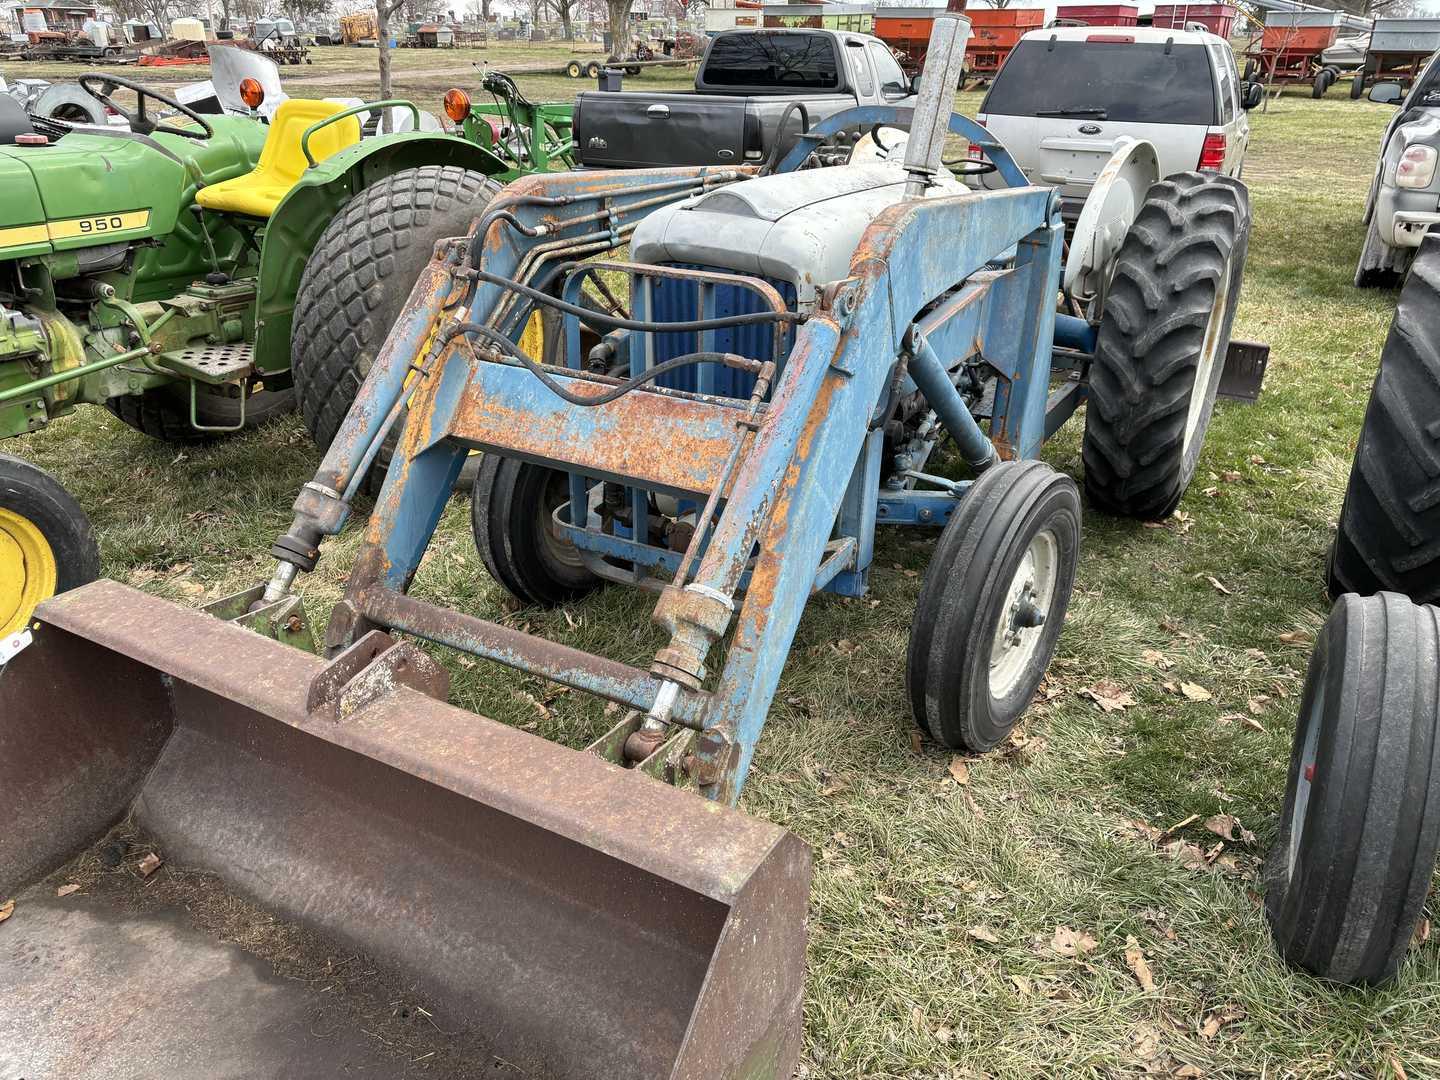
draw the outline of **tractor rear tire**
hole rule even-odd
[[[443,237],[464,235],[500,187],[481,174],[454,166],[429,165],[401,171],[378,181],[356,194],[337,212],[314,247],[297,292],[291,355],[296,394],[301,415],[316,444],[323,450],[331,444],[419,276],[432,257],[435,243]],[[382,474],[399,431],[398,425],[376,463],[371,481]]]
[[[1394,593],[1369,597],[1341,596],[1316,642],[1305,681],[1278,832],[1265,864],[1265,910],[1277,946],[1287,960],[1329,981],[1375,985],[1394,976],[1404,958],[1432,882],[1440,836],[1440,682],[1434,677],[1440,658],[1440,609],[1416,605]]]
[[[25,460],[0,453],[0,571],[0,638],[21,630],[28,621],[37,603],[53,595],[82,585],[98,577],[100,565],[98,549],[90,521],[73,497],[49,474]]]
[[[107,409],[129,426],[156,440],[179,444],[196,444],[211,441],[237,432],[197,430],[190,422],[190,387],[185,381],[149,389],[138,395],[120,395],[105,401]],[[244,430],[251,430],[291,411],[294,406],[294,392],[290,389],[272,391],[262,390],[250,394],[245,403]],[[202,391],[196,394],[195,412],[197,420],[208,427],[233,428],[240,420],[240,399]]]
[[[961,499],[941,535],[923,580],[906,657],[906,685],[914,721],[937,741],[954,750],[985,752],[1007,737],[1032,700],[1057,645],[1077,566],[1081,524],[1080,496],[1073,480],[1040,461],[1029,460],[999,463],[986,470]]]
[[[1152,186],[1120,249],[1103,313],[1091,373],[1082,452],[1088,501],[1108,513],[1144,520],[1162,520],[1174,511],[1193,477],[1213,409],[1230,338],[1247,252],[1251,217],[1248,193],[1243,183],[1230,177],[1192,172],[1177,174]]]
[[[1351,592],[1367,595],[1384,590],[1403,593],[1417,603],[1440,603],[1440,237],[1426,238],[1399,299],[1364,418],[1329,561],[1328,584],[1332,598]]]
[[[554,511],[569,499],[568,473],[492,454],[484,454],[475,479],[471,505],[472,529],[477,549],[492,578],[523,604],[550,608],[582,596],[599,586],[601,580],[584,566],[575,547],[557,538],[550,526]]]

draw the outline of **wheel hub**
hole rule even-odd
[[[1047,530],[1033,537],[1007,588],[992,643],[990,662],[990,689],[993,698],[1002,699],[1014,690],[1037,653],[1043,636],[1043,629],[1054,597],[1059,571],[1059,546],[1055,535]]]
[[[56,592],[57,570],[54,555],[49,543],[37,525],[17,512],[0,508],[0,637],[16,632],[23,627],[36,605]]]

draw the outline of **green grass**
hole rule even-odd
[[[1258,405],[1220,407],[1181,517],[1156,530],[1087,513],[1076,595],[1044,695],[1022,726],[1024,745],[971,762],[967,788],[948,780],[949,754],[928,742],[916,749],[902,689],[903,655],[919,580],[934,538],[914,531],[882,533],[869,600],[815,599],[802,622],[741,806],[794,831],[815,849],[803,1076],[921,1078],[1156,1075],[1372,1077],[1440,1075],[1440,944],[1414,949],[1395,986],[1370,992],[1331,988],[1287,968],[1272,951],[1259,901],[1258,860],[1273,834],[1306,650],[1281,643],[1280,634],[1316,629],[1327,612],[1321,568],[1394,295],[1352,289],[1360,211],[1387,109],[1334,97],[1322,103],[1288,96],[1258,115],[1248,164],[1256,220],[1236,333],[1272,344],[1270,374]],[[95,517],[108,574],[191,604],[251,583],[269,573],[265,550],[317,458],[297,420],[208,448],[180,450],[145,440],[97,408],[7,446],[55,472]],[[657,646],[646,597],[610,589],[562,613],[506,613],[472,546],[465,500],[453,501],[415,587],[425,596],[626,660],[644,662]],[[539,711],[540,682],[451,656],[457,703],[577,746],[608,722],[597,706],[566,694]],[[1206,870],[1191,870],[1144,839],[1134,820],[1159,828],[1224,810],[1259,835]],[[316,614],[337,597],[359,539],[352,527],[303,586]],[[1138,704],[1107,715],[1078,693],[1105,678],[1126,688]],[[449,84],[424,72],[431,55],[409,53],[398,89],[419,96]],[[1096,949],[1075,960],[1047,948],[1058,925],[1093,934]],[[1046,449],[1053,465],[1080,477],[1077,424]],[[1145,949],[1157,987],[1142,992],[1123,958],[1130,935]],[[567,96],[586,83],[522,78],[533,98]],[[1214,700],[1195,703],[1164,688],[1183,679],[1207,688]],[[1204,1018],[1230,1005],[1243,1015],[1207,1038]],[[1178,837],[1205,846],[1216,839],[1195,824]],[[684,74],[643,77],[643,86],[681,85]],[[1175,666],[1160,672],[1141,656],[1158,650]],[[1255,698],[1259,729],[1239,719]],[[968,932],[983,925],[997,940],[989,944]],[[356,68],[353,92],[366,92],[365,72]]]

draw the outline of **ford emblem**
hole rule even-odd
[[[1079,132],[1086,135],[1096,135],[1101,133],[1103,129],[1099,125],[1087,123],[1079,126]]]
[[[727,148],[718,150],[717,157],[722,160],[729,160],[733,158],[733,151]]]

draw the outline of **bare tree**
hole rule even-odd
[[[628,47],[630,38],[629,13],[634,0],[606,0],[608,23],[612,37],[612,55],[624,59],[628,54]]]
[[[406,0],[375,0],[377,39],[377,58],[379,77],[379,95],[381,100],[389,100],[392,95],[389,19],[403,7]],[[380,124],[381,133],[388,134],[391,129],[390,110],[382,110]]]
[[[561,20],[563,38],[568,41],[574,41],[573,23],[574,17],[580,8],[581,0],[548,0],[549,6]]]

